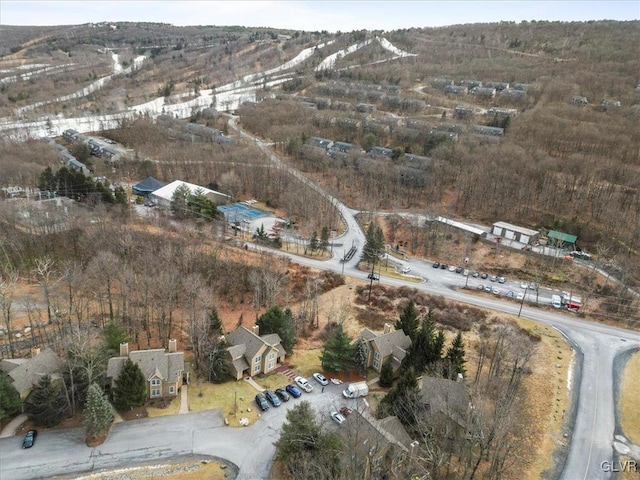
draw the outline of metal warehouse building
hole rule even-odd
[[[514,225],[504,222],[497,222],[493,224],[492,233],[494,235],[525,244],[533,245],[538,241],[540,233],[538,231]]]

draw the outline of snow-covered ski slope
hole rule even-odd
[[[195,112],[204,108],[214,108],[220,111],[231,111],[236,109],[245,101],[255,101],[257,90],[267,87],[274,87],[296,78],[293,69],[309,59],[318,51],[332,44],[333,40],[303,49],[298,55],[279,66],[271,69],[243,76],[238,80],[216,88],[201,90],[198,96],[183,101],[184,93],[167,98],[158,97],[142,104],[131,106],[127,110],[113,114],[76,117],[45,117],[32,121],[20,121],[13,118],[0,118],[0,131],[5,136],[15,140],[23,141],[32,138],[61,135],[63,131],[70,128],[82,132],[100,131],[118,128],[123,120],[132,120],[141,115],[153,117],[169,113],[177,118],[188,118]],[[129,68],[121,68],[117,54],[112,54],[113,64],[113,73],[98,80],[78,91],[68,95],[22,107],[16,110],[17,116],[36,109],[44,105],[85,97],[103,87],[115,75],[127,74],[139,68],[145,60],[144,56],[137,57]],[[337,60],[345,57],[376,41],[386,50],[392,53],[394,57],[381,61],[387,61],[416,55],[400,50],[382,36],[351,45],[344,49],[326,56],[316,67],[316,71],[329,70],[334,69]]]

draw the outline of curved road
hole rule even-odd
[[[278,409],[272,409],[253,425],[242,429],[223,426],[222,414],[219,410],[115,424],[106,443],[91,450],[84,445],[83,428],[49,432],[40,435],[32,450],[21,450],[19,437],[0,439],[0,478],[25,479],[118,467],[185,454],[207,454],[227,459],[240,467],[240,479],[266,478],[275,450],[273,442],[277,439],[287,410],[296,400]],[[582,353],[580,384],[576,393],[576,414],[568,457],[560,478],[568,480],[610,479],[613,475],[612,468],[607,468],[614,460],[615,411],[613,385],[613,359],[627,350],[640,348],[640,333],[584,320],[565,314],[551,313],[524,305],[521,316],[559,329]],[[420,290],[480,307],[518,315],[519,304],[498,298],[472,294],[457,290],[462,284],[461,275],[431,271],[425,262],[411,261],[412,269],[431,280],[418,284],[408,284]],[[310,187],[326,196],[340,210],[346,225],[346,232],[340,239],[344,245],[356,245],[363,248],[365,236],[354,217],[355,212],[305,177],[302,173],[286,165],[268,149],[268,145],[239,129],[232,117],[230,126],[257,144],[279,168],[283,168]],[[268,250],[304,265],[337,272],[366,281],[367,274],[356,269],[360,252],[343,265],[337,253],[329,262],[305,258],[285,252]],[[303,396],[324,414],[333,406],[344,403],[340,396],[340,386],[330,385],[324,393],[314,392]],[[400,279],[382,277],[381,283],[392,286],[406,286],[407,282]]]
[[[581,379],[575,397],[575,419],[567,461],[560,477],[567,480],[591,480],[612,478],[612,469],[605,467],[614,463],[615,404],[613,380],[613,366],[615,357],[630,349],[640,349],[640,332],[633,331],[580,319],[567,314],[551,313],[524,305],[520,316],[554,327],[560,331],[582,352]],[[428,273],[430,267],[423,261],[408,262],[412,267],[412,273],[416,272],[430,281],[414,285],[417,289],[458,301],[481,307],[518,315],[520,308],[518,303],[468,294],[454,289],[463,285],[462,277],[453,273],[432,270]],[[270,160],[328,198],[339,210],[347,227],[346,232],[341,238],[344,245],[354,244],[363,246],[365,237],[354,216],[355,211],[327,193],[297,170],[284,164],[260,139],[239,128],[233,116],[229,123],[238,133],[254,142],[269,156]],[[338,272],[367,281],[367,274],[357,269],[360,252],[349,262],[343,266],[336,255],[329,262],[298,257],[285,252],[276,252],[298,263],[317,268]],[[381,277],[381,283],[393,286],[406,286],[407,282],[397,279]],[[469,285],[481,283],[491,284],[485,280],[473,279]],[[542,292],[543,298],[550,296],[550,292]],[[512,289],[517,292],[521,289],[513,284]]]

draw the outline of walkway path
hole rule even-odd
[[[189,413],[188,400],[188,387],[185,383],[181,387],[181,394],[179,414],[185,414]]]
[[[244,379],[244,380],[257,390],[259,392],[263,392],[265,389],[256,383],[251,377],[248,377]]]
[[[4,427],[0,433],[0,438],[4,438],[14,436],[19,427],[28,420],[28,416],[25,414],[21,414],[12,420]]]

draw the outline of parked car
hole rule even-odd
[[[484,290],[484,286],[483,284],[479,284],[477,287],[478,290]]]
[[[340,408],[340,413],[345,417],[346,417],[352,414],[352,410],[346,406],[344,406]]]
[[[440,267],[440,263],[438,262],[436,262],[432,264],[433,268],[438,268]]]
[[[284,390],[294,398],[299,398],[302,394],[302,393],[298,388],[297,386],[293,385],[287,385]]]
[[[509,298],[514,298],[515,295],[513,291],[512,292],[511,290],[507,292],[506,295]]]
[[[569,255],[575,258],[585,259],[586,260],[590,260],[591,258],[591,254],[588,253],[583,251],[573,251],[569,253]]]
[[[327,378],[323,375],[319,373],[315,373],[314,372],[313,377],[320,385],[324,386],[328,385],[329,382]]]
[[[275,390],[275,393],[282,402],[286,402],[290,400],[290,397],[288,393],[283,389],[281,388],[279,388]]]
[[[333,420],[340,425],[345,422],[346,419],[345,418],[342,414],[336,411],[332,411],[330,415]]]
[[[272,391],[270,390],[266,390],[263,392],[269,403],[275,407],[279,407],[281,404],[281,402],[277,395]]]
[[[502,276],[498,278],[498,282],[502,284],[504,284],[506,282],[506,278]]]
[[[456,271],[456,267],[453,265],[452,265],[448,267],[448,271],[450,272],[454,272]]]
[[[519,300],[523,300],[524,298],[524,293],[520,292],[519,291],[516,295],[516,299]]]
[[[498,279],[498,277],[494,275],[493,274],[490,278],[491,283],[492,282],[496,282]]]
[[[380,279],[379,275],[375,273],[369,273],[368,275],[368,279],[372,280],[376,280],[379,281]]]
[[[23,448],[31,448],[34,444],[38,434],[37,430],[33,429],[32,429],[27,432],[27,433],[23,440],[22,447]]]
[[[523,282],[520,284],[520,288],[525,289],[527,289],[529,285],[527,282]]]
[[[481,273],[480,277],[483,279],[487,279],[488,278],[488,274],[486,273]]]
[[[478,278],[480,276],[479,272],[474,271],[472,274],[473,279],[474,278]]]
[[[409,273],[411,271],[411,267],[407,265],[406,265],[402,267],[401,272],[404,273]]]
[[[484,289],[485,292],[490,293],[491,293],[492,289],[493,288],[489,285],[486,285]]]
[[[536,283],[534,282],[532,282],[530,283],[528,288],[531,290],[535,290],[537,287]]]
[[[501,290],[495,287],[492,288],[492,293],[495,295],[500,295],[501,291]]]
[[[299,376],[294,377],[294,382],[303,390],[308,393],[310,393],[313,389],[313,387],[311,386],[306,378]]]
[[[467,269],[463,269],[462,273],[464,276],[468,276],[469,274],[469,270]]]
[[[461,267],[456,267],[455,270],[456,273],[462,273],[464,269]]]
[[[444,263],[443,262],[440,266],[440,269],[446,269],[444,270],[448,269],[448,265]]]
[[[267,411],[269,408],[269,404],[266,399],[265,395],[261,393],[258,393],[255,398],[255,401],[261,411]]]

